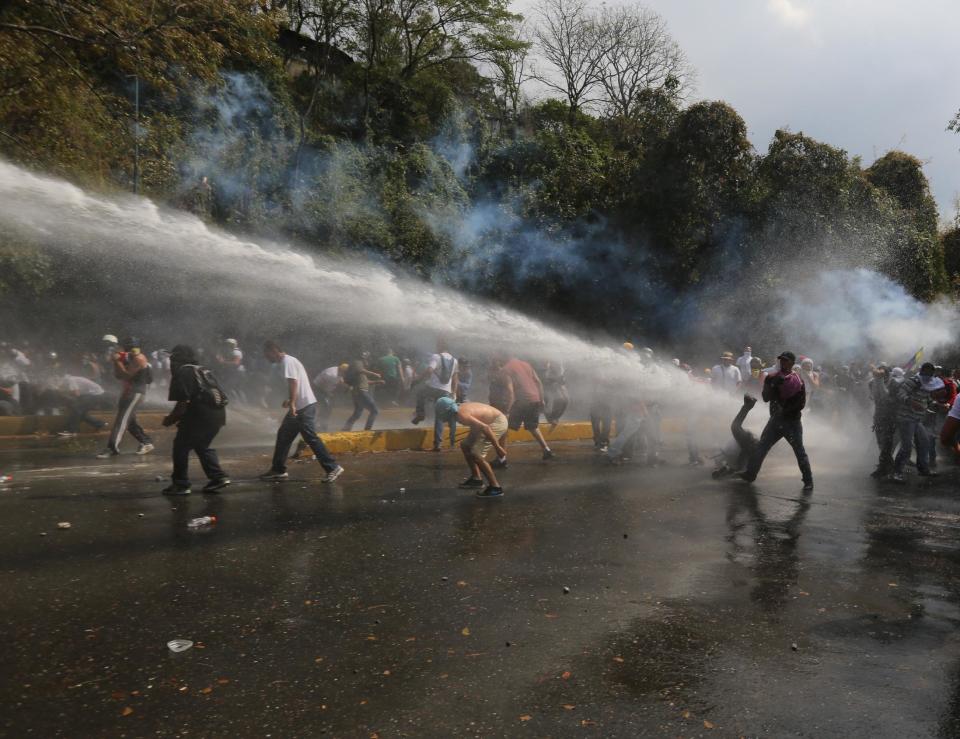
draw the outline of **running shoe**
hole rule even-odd
[[[261,481],[281,481],[286,480],[290,477],[287,472],[279,472],[272,469],[258,476]]]
[[[162,490],[163,495],[176,496],[183,496],[190,495],[192,491],[191,486],[185,486],[177,483],[173,483]]]
[[[457,486],[462,489],[484,488],[484,482],[481,478],[467,477]]]
[[[137,448],[136,454],[142,456],[152,452],[155,448],[154,444],[147,442],[149,443],[142,444]]]
[[[218,492],[222,489],[231,484],[231,482],[228,478],[225,477],[209,481],[203,488],[203,492],[210,493]]]
[[[478,491],[475,495],[480,498],[493,498],[502,497],[504,493],[502,487],[487,486],[483,491]]]
[[[109,449],[107,449],[96,455],[96,459],[109,459],[119,455],[119,452],[114,451]]]
[[[327,475],[320,481],[323,483],[332,483],[338,479],[342,475],[344,471],[343,467],[338,465],[335,469],[327,473]]]

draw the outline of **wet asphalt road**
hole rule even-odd
[[[347,472],[337,485],[321,486],[317,464],[293,464],[291,482],[273,485],[251,481],[269,462],[264,450],[226,449],[224,465],[239,482],[220,495],[170,501],[158,494],[168,461],[162,455],[97,462],[77,444],[60,451],[1,452],[0,461],[16,478],[0,490],[0,583],[4,653],[0,687],[2,736],[380,736],[803,736],[960,736],[960,572],[956,475],[895,489],[864,479],[867,463],[850,470],[816,467],[817,490],[805,498],[788,451],[777,449],[756,486],[713,480],[703,468],[687,468],[677,444],[661,468],[601,466],[584,445],[567,444],[556,462],[542,463],[532,447],[515,447],[504,499],[483,501],[453,488],[463,475],[456,454],[398,453],[343,458]],[[220,518],[212,529],[190,533],[187,520],[210,512]],[[173,655],[165,643],[180,636],[198,643],[191,651]]]

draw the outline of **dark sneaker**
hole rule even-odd
[[[937,477],[941,474],[937,471],[932,469],[929,469],[925,471],[918,471],[918,475],[924,477]]]
[[[417,425],[423,421],[424,419],[425,421],[425,417],[424,415],[416,414],[411,420],[412,425]]]
[[[545,460],[550,460],[555,458],[555,456],[551,449],[550,451],[549,449],[543,452],[542,459]]]
[[[497,469],[503,469],[507,468],[507,461],[506,457],[502,458],[497,458],[491,463],[491,467]]]
[[[756,397],[754,397],[748,394],[745,394],[743,400],[743,404],[749,408],[753,408],[756,404],[758,402]]]
[[[460,483],[458,487],[461,489],[467,489],[480,488],[484,487],[484,481],[480,478],[468,477]]]
[[[814,487],[814,484],[812,480],[808,481],[805,481],[803,485],[803,491],[812,491]]]
[[[885,477],[888,473],[882,468],[878,466],[870,475],[871,478],[878,479]]]
[[[439,446],[436,446],[432,447],[431,451],[434,452],[438,453],[442,451],[441,447]]]
[[[742,472],[735,475],[735,479],[739,479],[745,481],[749,483],[753,483],[756,478],[748,476],[746,473]]]
[[[258,479],[265,481],[279,481],[286,480],[290,477],[287,472],[280,472],[273,470],[269,470],[269,471],[260,475]]]
[[[343,467],[338,465],[335,469],[327,473],[327,475],[320,481],[323,483],[331,483],[338,479],[342,475],[344,471]]]
[[[483,491],[478,491],[475,495],[480,498],[491,498],[502,497],[504,493],[502,487],[487,486]]]
[[[171,496],[185,496],[191,494],[191,487],[182,485],[177,483],[173,483],[162,490],[163,494]]]
[[[225,477],[210,481],[203,487],[203,492],[210,493],[217,492],[231,484],[231,481]]]
[[[96,455],[96,459],[109,459],[119,455],[119,452],[115,451],[108,449]]]

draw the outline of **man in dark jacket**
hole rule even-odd
[[[170,352],[171,380],[168,399],[176,402],[176,406],[163,421],[164,426],[177,425],[177,433],[174,440],[172,454],[173,466],[172,483],[161,492],[168,495],[188,495],[192,491],[188,473],[189,454],[192,449],[196,454],[209,481],[202,491],[211,493],[219,491],[231,482],[220,466],[216,451],[209,447],[226,421],[225,405],[226,399],[222,389],[206,368],[199,366],[193,349],[185,345],[178,345]]]
[[[759,442],[741,478],[750,482],[755,480],[769,450],[782,438],[787,440],[794,452],[802,476],[804,492],[814,489],[811,467],[803,444],[801,414],[806,402],[805,386],[800,376],[792,371],[797,357],[791,352],[787,351],[778,356],[779,371],[766,376],[762,391],[763,401],[769,403],[770,417],[763,431]]]

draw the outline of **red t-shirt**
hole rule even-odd
[[[535,371],[529,363],[518,359],[511,359],[503,367],[504,372],[509,376],[513,383],[516,400],[533,403],[538,403],[542,402],[539,385],[536,380]]]

